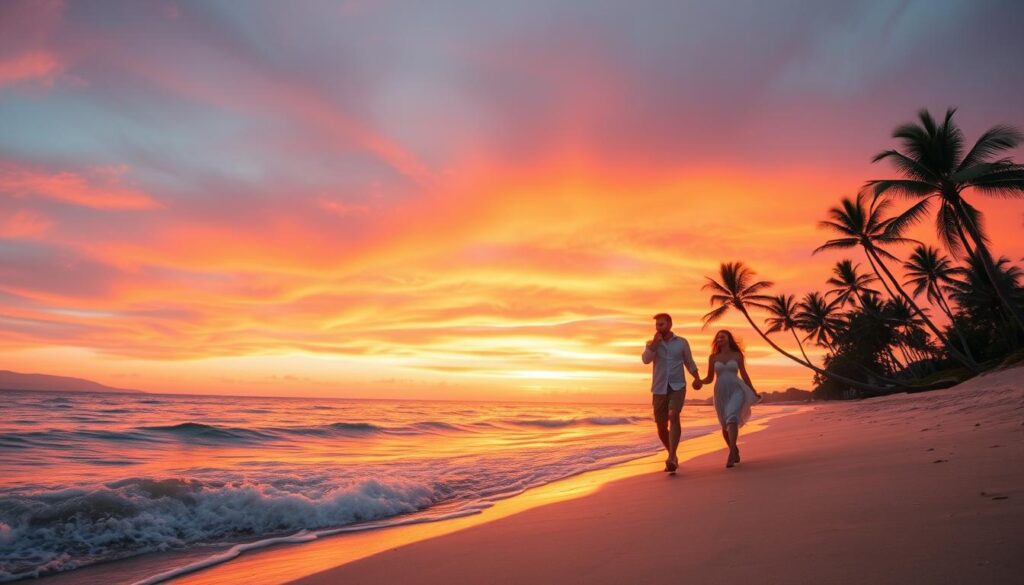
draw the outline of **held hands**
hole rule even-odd
[[[692,386],[694,390],[699,390],[702,388],[703,384],[699,377],[694,377],[693,381]]]

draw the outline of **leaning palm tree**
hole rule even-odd
[[[828,214],[830,219],[819,222],[819,226],[838,233],[841,237],[830,240],[813,251],[814,255],[825,250],[854,248],[859,246],[863,248],[870,266],[890,297],[894,298],[898,295],[890,286],[890,281],[894,281],[884,264],[883,259],[898,261],[898,258],[884,248],[891,246],[917,242],[901,235],[912,222],[915,214],[921,213],[912,209],[899,216],[887,217],[886,213],[892,205],[889,201],[879,198],[869,198],[868,194],[861,192],[854,198],[845,197],[841,199],[840,206],[829,209]],[[883,274],[890,277],[888,282]]]
[[[799,328],[808,333],[804,340],[812,339],[818,344],[827,347],[833,354],[837,353],[833,345],[836,335],[842,328],[844,323],[840,316],[836,302],[828,302],[823,295],[817,292],[811,292],[806,294],[798,306],[797,320]]]
[[[770,325],[765,333],[770,334],[786,330],[791,332],[805,361],[811,363],[796,332],[799,327],[797,320],[797,306],[794,295],[780,295],[771,298],[764,308],[773,316],[766,319],[766,325]]]
[[[833,276],[825,282],[833,287],[825,293],[825,298],[835,295],[839,308],[843,308],[847,303],[855,300],[866,294],[880,294],[877,290],[870,287],[870,284],[880,279],[875,275],[859,273],[860,264],[854,264],[852,260],[845,259],[838,262],[833,269]]]
[[[884,260],[899,261],[894,255],[885,250],[884,246],[895,244],[918,243],[913,240],[903,237],[902,233],[919,217],[927,202],[919,203],[900,216],[886,217],[885,213],[892,204],[887,200],[875,197],[868,203],[868,194],[860,192],[855,199],[843,198],[840,206],[829,210],[830,220],[820,222],[821,226],[839,233],[841,237],[830,240],[816,249],[814,253],[832,249],[844,249],[860,246],[864,251],[870,264],[893,299],[899,296],[906,300],[932,333],[947,349],[952,357],[973,371],[976,364],[951,345],[943,333],[902,288],[899,282],[886,265]]]
[[[996,197],[1024,198],[1024,166],[1006,158],[997,158],[1024,143],[1024,133],[1009,125],[997,125],[985,132],[964,155],[964,134],[952,119],[956,108],[950,108],[941,124],[937,123],[926,109],[918,113],[918,122],[901,125],[893,132],[893,137],[901,140],[903,153],[897,150],[885,150],[875,156],[873,162],[889,159],[904,178],[868,181],[877,196],[890,193],[920,200],[917,204],[927,207],[936,198],[940,205],[935,219],[938,235],[952,254],[966,251],[967,258],[977,254],[990,280],[996,284],[995,292],[1019,327],[1024,331],[1024,310],[1013,302],[1007,289],[999,285],[996,267],[989,249],[981,215],[963,196],[966,190]]]
[[[936,305],[949,319],[952,327],[969,358],[974,359],[965,337],[957,322],[944,291],[948,291],[952,286],[958,282],[955,277],[960,271],[947,256],[942,255],[938,248],[922,245],[918,245],[904,264],[907,278],[905,284],[913,287],[912,294],[916,297],[924,293],[927,299]]]
[[[771,298],[763,292],[772,286],[772,282],[755,280],[756,274],[741,262],[728,262],[720,265],[720,281],[706,276],[707,282],[701,290],[711,290],[711,304],[716,307],[702,318],[705,326],[724,317],[731,309],[740,312],[758,335],[776,351],[795,362],[813,371],[822,377],[829,378],[852,387],[865,390],[877,390],[877,387],[844,377],[825,370],[788,352],[776,344],[752,319],[748,309],[768,309]]]

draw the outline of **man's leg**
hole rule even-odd
[[[652,401],[655,421],[659,438],[667,451],[670,451],[670,435],[668,427],[669,411],[668,397],[664,395],[653,394]]]
[[[669,447],[670,455],[674,462],[677,457],[677,450],[681,435],[681,427],[680,414],[679,410],[672,409],[669,413],[670,426]]]
[[[681,435],[681,422],[680,417],[685,395],[685,388],[679,390],[670,392],[669,407],[670,434],[669,441],[669,453],[673,463],[677,462],[677,450]]]

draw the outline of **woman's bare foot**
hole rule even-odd
[[[674,473],[678,467],[678,458],[675,456],[671,456],[666,463],[666,471],[671,472],[669,473]]]
[[[740,463],[740,453],[738,447],[735,449],[734,458],[733,456],[735,464],[736,463]]]
[[[726,465],[726,468],[733,468],[738,461],[738,452],[735,450],[730,450]]]

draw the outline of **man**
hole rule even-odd
[[[654,316],[656,332],[651,340],[646,343],[646,347],[642,354],[643,364],[654,362],[652,380],[653,408],[658,434],[668,453],[665,471],[674,472],[678,466],[677,449],[681,433],[680,415],[686,392],[686,382],[683,370],[684,365],[694,378],[694,390],[700,389],[701,385],[698,369],[692,356],[688,342],[672,332],[672,317],[665,313],[660,313]]]

